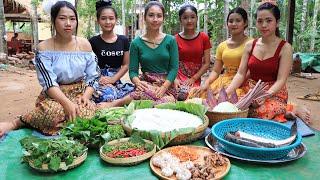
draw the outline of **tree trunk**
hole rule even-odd
[[[301,25],[301,33],[303,33],[305,29],[306,23],[307,12],[307,8],[308,0],[303,0],[302,14]]]
[[[288,9],[287,7],[288,11],[287,24],[286,28],[287,26],[286,33],[286,41],[291,44],[293,44],[293,38],[294,22],[295,6],[295,2],[297,1],[293,0],[289,0],[288,3]]]
[[[254,31],[254,27],[253,22],[254,16],[253,16],[255,12],[254,6],[255,2],[255,0],[250,0],[250,13],[249,28],[249,36],[253,37]]]
[[[131,40],[135,39],[134,38],[134,34],[136,30],[136,19],[135,21],[136,13],[136,0],[133,0],[132,7],[132,12],[131,27]]]
[[[0,53],[2,53],[6,54],[6,57],[5,57],[7,60],[7,45],[5,37],[6,37],[5,24],[4,8],[3,1],[1,0],[0,3],[0,43],[1,47],[0,49]]]
[[[36,4],[33,3],[32,6],[32,10],[33,8],[31,18],[32,28],[33,40],[32,51],[35,51],[36,48],[39,43],[38,28],[38,19],[37,8]]]
[[[317,31],[317,16],[319,12],[320,0],[315,0],[314,12],[313,17],[312,33],[311,42],[311,46],[310,50],[312,53],[315,49],[315,38],[317,34],[316,29]]]
[[[207,34],[208,34],[208,13],[207,15],[208,11],[207,13],[208,4],[207,0],[205,0],[204,9],[204,27],[203,31]]]
[[[226,40],[229,36],[227,25],[226,20],[227,22],[227,18],[229,11],[229,0],[224,0],[224,23],[223,27],[224,33],[224,37]]]

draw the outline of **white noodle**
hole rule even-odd
[[[177,130],[183,128],[195,128],[203,124],[203,120],[197,116],[192,114],[176,110],[164,109],[153,108],[149,108],[147,109],[143,109],[135,110],[133,114],[131,116],[135,117],[131,125],[132,128],[136,128],[139,130],[143,130],[148,131],[155,130],[163,132],[168,132],[177,129]]]

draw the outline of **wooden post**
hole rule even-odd
[[[286,37],[287,43],[288,41],[291,45],[293,42],[293,38],[294,22],[295,5],[295,0],[289,0],[288,3],[288,17],[286,33]]]
[[[4,8],[3,1],[0,1],[0,44],[1,48],[0,49],[0,53],[5,53],[6,55],[6,60],[7,58],[7,45],[5,37],[6,37],[5,24]]]
[[[38,4],[32,3],[32,11],[30,13],[32,26],[33,42],[32,49],[33,53],[35,51],[37,46],[39,43],[38,22],[37,5]]]

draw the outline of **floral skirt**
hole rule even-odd
[[[99,85],[99,86],[93,95],[93,98],[96,103],[105,102],[110,102],[117,99],[120,99],[132,92],[134,89],[134,85],[130,83],[123,83],[119,80],[114,83],[115,84],[105,85],[107,86]],[[112,68],[106,68],[101,71],[101,75],[103,76],[107,76],[111,77],[115,75],[118,71],[120,69]]]
[[[217,94],[220,92],[221,88],[225,88],[226,89],[231,83],[234,77],[236,72],[234,73],[225,73],[219,76],[216,80],[211,83],[209,87],[213,92],[213,94]],[[238,97],[244,96],[245,95],[245,91],[241,88],[238,88],[236,91]],[[188,97],[189,98],[193,98],[197,97],[194,92],[198,89],[197,88],[192,88]],[[207,92],[202,92],[199,97],[205,99],[207,96]]]
[[[266,119],[273,119],[279,122],[285,122],[286,120],[284,117],[285,112],[286,114],[287,109],[288,93],[287,88],[285,85],[280,91],[275,94],[270,98],[266,99],[264,104],[256,108],[251,107],[250,105],[249,112],[249,117],[259,118]],[[250,79],[244,84],[243,89],[247,92],[256,85],[256,81]],[[275,83],[273,82],[267,82],[267,86],[268,86],[267,90]]]
[[[42,133],[48,135],[55,135],[59,131],[62,124],[59,123],[65,123],[66,117],[63,107],[60,103],[49,97],[43,92],[41,92],[36,101],[36,105],[35,109],[21,117],[21,121],[27,125],[38,130]],[[77,103],[77,97],[82,95],[86,87],[83,82],[76,83],[67,85],[60,85],[61,90],[72,102]],[[95,109],[89,109],[85,107],[80,107],[80,113],[79,117],[84,118],[92,118],[95,114]]]
[[[167,76],[166,74],[156,73],[143,73],[139,78],[140,80],[145,81],[148,83],[148,87],[149,85],[148,91],[141,91],[138,89],[134,89],[136,90],[129,94],[133,99],[138,100],[151,100],[155,101],[155,104],[158,104],[170,102],[175,102],[176,100],[177,92],[175,88],[174,88],[172,84],[169,89],[167,91],[162,98],[157,98],[155,93],[154,92],[157,87],[161,87],[165,81]]]

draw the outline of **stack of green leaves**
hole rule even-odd
[[[121,125],[120,124],[112,125],[108,125],[107,123],[94,118],[90,120],[86,119],[77,118],[74,122],[69,122],[65,128],[61,131],[64,136],[70,137],[79,141],[82,143],[91,147],[99,147],[99,145],[103,144],[108,141],[120,138],[125,137],[125,133]]]
[[[75,158],[79,157],[84,154],[88,150],[85,146],[76,141],[68,139],[67,137],[63,137],[55,139],[41,139],[33,136],[29,136],[20,140],[20,143],[25,150],[23,156],[22,161],[27,163],[32,162],[35,167],[41,168],[43,164],[48,164],[49,170],[56,171],[60,168],[60,163],[65,161],[66,166],[61,168],[67,168],[68,165],[72,164]]]
[[[120,150],[137,149],[141,149],[147,151],[145,152],[149,152],[153,150],[154,146],[154,144],[152,143],[147,143],[142,139],[144,138],[140,137],[137,133],[134,133],[129,139],[127,142],[120,143],[115,145],[111,145],[105,144],[102,149],[104,153],[109,153],[113,151]]]
[[[123,107],[118,107],[116,108],[109,108],[101,109],[96,112],[96,114],[95,118],[105,122],[110,121],[115,121],[119,120],[119,121],[125,117],[126,113],[126,109]]]

